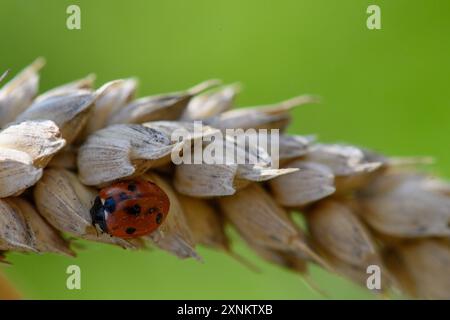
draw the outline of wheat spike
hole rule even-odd
[[[313,136],[280,135],[280,168],[271,168],[273,157],[270,148],[251,150],[225,134],[224,149],[238,148],[246,158],[258,158],[258,165],[226,164],[174,164],[171,160],[172,153],[187,154],[199,143],[209,147],[213,136],[229,128],[285,130],[291,120],[289,111],[297,106],[317,102],[317,98],[307,95],[260,107],[233,109],[240,86],[236,84],[220,86],[220,81],[210,80],[183,91],[134,99],[138,80],[133,78],[112,80],[95,91],[92,76],[63,85],[38,95],[39,69],[45,64],[40,58],[0,88],[0,263],[12,251],[35,253],[48,252],[69,255],[77,254],[65,235],[137,250],[153,245],[180,258],[202,259],[196,251],[196,245],[203,245],[226,254],[253,268],[252,264],[232,251],[226,228],[235,228],[247,244],[262,258],[286,269],[305,275],[311,262],[366,287],[367,267],[377,264],[382,270],[382,292],[399,289],[405,294],[421,298],[450,299],[449,269],[450,265],[450,183],[423,173],[414,167],[429,158],[389,158],[352,145],[315,143]],[[93,226],[90,211],[99,188],[119,180],[138,176],[155,183],[168,193],[171,205],[168,217],[155,232],[140,239],[126,240],[103,234]],[[184,129],[188,137],[182,141],[171,141],[171,134],[178,129]],[[199,135],[195,134],[193,121],[200,119],[207,124]],[[308,222],[303,228],[294,222],[299,214]],[[7,73],[0,75],[0,82],[6,78]]]

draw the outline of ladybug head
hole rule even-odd
[[[103,232],[107,232],[107,227],[105,217],[105,209],[99,196],[98,195],[95,199],[94,203],[90,210],[91,217],[93,226],[98,225]]]

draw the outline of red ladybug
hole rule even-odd
[[[170,202],[168,197],[162,189],[152,182],[140,179],[121,181],[113,184],[100,190],[90,211],[94,227],[97,224],[102,231],[116,237],[125,238],[134,238],[143,236],[152,232],[158,228],[167,216],[169,210]]]

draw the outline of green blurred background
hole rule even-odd
[[[116,78],[135,76],[140,79],[140,95],[183,89],[208,78],[221,78],[227,82],[242,81],[244,89],[237,102],[240,106],[270,103],[302,93],[311,93],[323,96],[323,103],[318,106],[306,106],[295,111],[295,120],[289,131],[299,133],[316,133],[322,141],[344,141],[374,149],[389,155],[434,155],[438,162],[432,170],[446,177],[450,177],[450,155],[449,148],[450,126],[449,85],[450,67],[450,0],[422,0],[369,1],[361,0],[292,0],[288,1],[246,0],[210,1],[206,0],[122,1],[0,0],[0,70],[11,68],[14,74],[38,56],[46,57],[48,63],[42,74],[41,91],[93,72],[97,73],[97,85]],[[238,240],[235,249],[259,265],[263,272],[256,275],[225,255],[199,248],[206,263],[179,260],[161,251],[129,252],[105,245],[85,243],[76,260],[47,254],[43,256],[10,254],[13,267],[0,267],[28,298],[123,298],[146,299],[183,298],[288,299],[321,298],[319,294],[309,289],[298,276],[261,261]],[[370,292],[313,267],[311,278],[333,298],[373,298]],[[366,28],[366,9],[369,4],[379,4],[382,12],[382,30],[371,31]],[[66,267],[71,264],[80,265],[82,273],[82,290],[66,290]],[[81,7],[82,30],[66,30],[66,7],[74,3]]]

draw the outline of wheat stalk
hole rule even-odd
[[[245,259],[234,254],[224,228],[232,226],[256,253],[266,260],[306,276],[309,263],[314,263],[365,286],[367,277],[366,269],[370,264],[382,268],[383,282],[382,292],[399,290],[414,297],[429,298],[450,298],[450,279],[447,274],[450,267],[450,184],[437,178],[426,175],[414,168],[421,159],[391,159],[354,146],[315,143],[313,137],[282,134],[280,138],[280,169],[241,165],[173,165],[170,153],[189,147],[197,140],[229,128],[285,129],[291,120],[289,111],[300,105],[317,101],[313,96],[301,96],[272,105],[242,109],[232,109],[234,99],[240,89],[238,84],[223,86],[216,80],[207,81],[184,91],[135,99],[136,79],[112,80],[94,91],[92,76],[63,85],[37,96],[39,73],[44,61],[40,58],[0,89],[0,232],[0,249],[4,254],[13,251],[75,255],[67,236],[108,243],[130,249],[138,249],[152,245],[179,257],[201,259],[195,249],[197,243],[225,253],[245,263]],[[171,205],[168,217],[158,230],[147,236],[129,241],[99,233],[93,226],[89,212],[98,189],[115,181],[136,176],[153,181],[169,195]],[[192,135],[181,142],[172,142],[169,135],[181,127]],[[192,120],[202,120],[208,124],[200,134],[193,132]],[[292,217],[301,214],[306,220],[306,230],[297,225]],[[270,162],[271,157],[268,150],[262,160]]]
[[[0,300],[16,300],[21,298],[20,294],[5,277],[4,275],[0,273]]]

